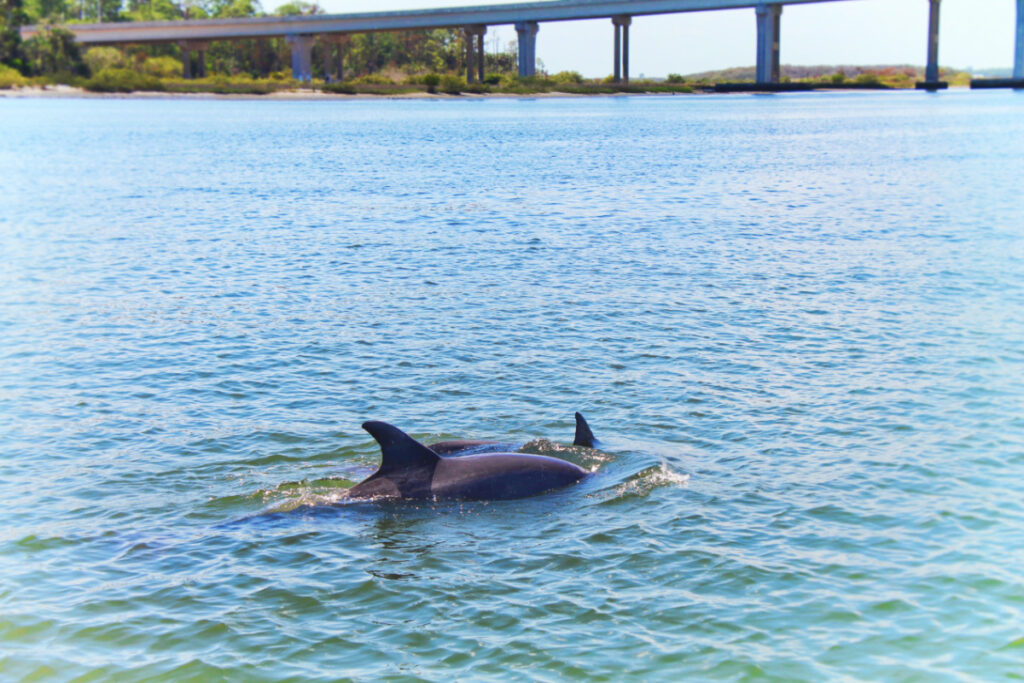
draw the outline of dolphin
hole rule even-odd
[[[515,445],[510,443],[484,440],[450,440],[431,444],[427,446],[438,455],[446,455],[473,452],[481,453],[486,452],[501,451],[505,447]],[[576,429],[573,445],[593,448],[596,440],[586,420],[580,413],[575,412]]]
[[[592,432],[588,423],[580,413],[576,411],[575,416],[576,425],[573,446],[581,446],[589,448],[595,448],[597,441]]]
[[[361,426],[379,443],[381,450],[381,465],[375,473],[349,490],[348,498],[382,498],[460,500],[501,500],[527,497],[570,485],[585,477],[587,472],[575,464],[552,457],[514,453],[493,453],[448,457],[442,456],[390,424],[369,420]]]

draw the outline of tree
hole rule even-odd
[[[69,13],[67,4],[65,0],[26,0],[25,7],[28,22],[34,24],[43,21],[58,23],[65,21]]]
[[[324,10],[315,2],[308,2],[304,0],[293,0],[280,6],[275,10],[274,14],[281,16],[312,15],[323,14]]]
[[[182,19],[185,11],[171,0],[129,0],[127,4],[127,11],[122,12],[122,17],[130,21],[164,21]]]
[[[187,20],[196,19],[204,19],[209,17],[207,10],[198,0],[181,0],[180,5],[183,18]]]
[[[23,73],[26,71],[22,49],[22,42],[20,36],[20,27],[26,22],[27,18],[23,8],[22,0],[0,0],[0,63],[6,64]]]
[[[88,70],[83,61],[81,53],[72,33],[64,29],[47,27],[23,43],[23,50],[28,69],[32,75],[47,74],[59,74],[88,75]]]
[[[253,17],[262,13],[262,9],[258,0],[213,0],[209,6],[209,11],[211,16],[219,18],[234,18]]]
[[[121,8],[121,0],[97,0],[97,6],[99,9],[99,15],[97,20],[103,22],[112,22],[120,20]]]

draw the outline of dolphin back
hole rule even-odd
[[[381,466],[375,473],[349,490],[349,496],[355,498],[380,498],[486,500],[499,500],[527,497],[569,485],[585,477],[587,472],[575,464],[552,457],[517,453],[489,453],[449,458],[443,457],[392,425],[377,421],[368,421],[361,426],[378,442],[381,449]]]
[[[503,500],[528,497],[567,486],[584,478],[587,472],[575,464],[559,459],[545,456],[513,453],[498,453],[467,456],[443,459],[434,471],[431,483],[431,494],[438,499],[487,500]]]
[[[387,475],[406,470],[433,469],[441,459],[437,454],[396,427],[385,422],[373,421],[364,422],[362,427],[377,441],[381,449],[381,464],[377,474]]]
[[[458,440],[451,440],[429,444],[428,448],[440,456],[447,456],[453,454],[461,455],[471,452],[477,453],[486,452],[503,452],[515,449],[514,444],[495,441],[483,440],[474,440],[460,439]]]
[[[595,444],[596,440],[585,418],[579,412],[575,412],[576,428],[573,446],[583,446],[589,448],[593,448]]]

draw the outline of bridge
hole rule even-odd
[[[417,10],[302,16],[81,24],[65,26],[82,45],[98,45],[177,42],[181,48],[185,78],[192,78],[192,51],[199,53],[197,76],[205,75],[205,51],[210,41],[283,36],[291,45],[293,77],[308,82],[312,77],[311,55],[315,36],[336,36],[357,33],[443,28],[462,28],[466,38],[467,82],[484,76],[484,37],[488,26],[513,24],[518,36],[518,75],[534,76],[536,60],[536,38],[541,22],[610,18],[614,33],[614,81],[629,81],[629,30],[633,16],[734,9],[754,9],[756,18],[756,80],[758,84],[778,84],[780,75],[780,34],[782,6],[847,0],[780,0],[772,3],[764,0],[550,0],[550,1]],[[927,63],[923,86],[928,89],[940,88],[938,60],[940,0],[926,0],[929,4]],[[1024,80],[1024,0],[1017,0],[1014,81]],[[21,38],[29,38],[39,32],[39,26],[22,27]]]

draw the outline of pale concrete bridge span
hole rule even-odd
[[[436,28],[463,28],[466,38],[468,82],[483,77],[483,37],[489,25],[514,25],[519,39],[519,75],[528,77],[535,74],[537,33],[542,22],[611,18],[614,34],[614,79],[629,80],[629,30],[633,16],[751,8],[756,16],[756,81],[763,84],[778,83],[780,74],[781,17],[784,6],[846,0],[596,0],[552,0],[548,1],[415,10],[324,15],[150,22],[103,23],[67,25],[79,43],[87,45],[175,42],[182,46],[186,77],[191,77],[191,51],[200,53],[198,76],[205,72],[203,54],[209,41],[283,36],[291,44],[293,77],[304,82],[312,78],[311,55],[314,36]],[[939,9],[941,0],[921,0],[929,2],[928,48],[925,86],[938,86]],[[1014,79],[1024,79],[1024,0],[1016,0],[1017,10]],[[29,38],[40,29],[34,26],[22,27],[22,38]]]

